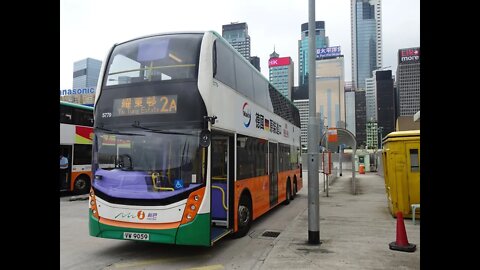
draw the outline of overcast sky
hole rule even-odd
[[[260,57],[262,74],[268,79],[268,59],[274,48],[281,57],[291,56],[294,62],[295,85],[298,85],[298,45],[301,24],[308,22],[308,0],[126,0],[60,0],[60,89],[72,89],[73,62],[89,57],[103,61],[108,51],[113,44],[144,35],[155,33],[178,31],[199,31],[214,30],[221,35],[222,25],[234,22],[247,22],[251,41],[251,55]],[[392,71],[396,73],[398,49],[420,46],[420,0],[382,0],[383,67],[391,66]],[[350,0],[316,0],[316,21],[325,21],[326,36],[330,39],[330,46],[341,46],[342,53],[345,57],[345,81],[351,81],[351,37]]]

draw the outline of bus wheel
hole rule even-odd
[[[77,177],[74,184],[74,188],[73,192],[78,195],[88,193],[90,189],[90,179],[86,176],[82,175],[82,176]]]
[[[297,184],[296,177],[294,177],[293,185],[292,200],[294,200],[298,191],[297,188]]]
[[[290,203],[291,199],[291,190],[290,181],[287,180],[286,196],[286,198],[284,202],[285,205],[288,205]]]
[[[252,206],[250,197],[247,195],[243,194],[240,200],[238,208],[238,231],[232,235],[235,238],[239,238],[245,236],[248,232],[251,226],[252,218],[253,215],[252,210]]]

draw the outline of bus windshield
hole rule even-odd
[[[102,180],[94,182],[95,188],[106,189],[111,193],[115,191],[132,193],[143,194],[160,191],[173,191],[185,189],[192,185],[197,186],[204,183],[205,175],[205,148],[200,147],[199,142],[200,130],[190,131],[191,135],[179,135],[177,130],[170,130],[173,134],[158,133],[142,130],[130,130],[126,132],[117,133],[96,131],[96,147],[97,151],[94,163],[98,169],[95,175],[102,175]]]
[[[120,44],[113,51],[108,64],[104,86],[110,86],[149,81],[157,81],[187,79],[195,79],[197,75],[198,57],[203,34],[184,34],[180,35],[164,35],[135,40]]]

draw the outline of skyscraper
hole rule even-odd
[[[316,112],[319,112],[322,116],[326,117],[326,124],[329,127],[345,128],[345,102],[344,79],[344,57],[341,56],[336,57],[316,60]]]
[[[94,92],[97,86],[102,61],[91,58],[86,58],[73,63],[73,89],[89,89],[93,88],[93,92]],[[89,94],[74,94],[76,95],[65,96],[64,100],[76,103],[82,104],[93,105],[95,93],[87,93]]]
[[[269,80],[272,85],[281,93],[290,100],[292,100],[293,90],[294,75],[293,74],[294,65],[293,60],[289,57],[279,57],[279,54],[274,51],[270,56],[269,63]]]
[[[399,100],[399,109],[400,111],[399,116],[412,116],[420,110],[420,50],[419,46],[414,48],[400,49],[398,53],[397,80],[397,88]]]
[[[365,84],[366,106],[366,118],[367,122],[375,121],[376,123],[377,119],[377,104],[376,93],[375,74],[370,78],[365,79]]]
[[[357,142],[357,146],[364,145],[365,147],[366,139],[366,100],[365,91],[359,90],[355,92],[355,129],[356,133],[355,134]]]
[[[308,85],[308,80],[306,76],[308,73],[308,23],[301,24],[301,40],[298,41],[298,57],[299,61],[298,76],[298,81],[299,79],[298,85],[301,86],[305,84]],[[325,36],[325,21],[315,21],[315,32],[316,38],[315,40],[317,49],[327,47],[329,46],[329,42],[328,37]]]
[[[249,61],[259,72],[261,71],[260,62],[260,58],[257,56],[251,56],[249,60]]]
[[[356,134],[355,123],[355,91],[352,90],[352,87],[351,82],[346,82],[345,85],[345,108],[346,120],[345,118],[346,124],[346,129],[347,129],[355,135]]]
[[[247,23],[230,23],[232,24],[222,25],[222,37],[226,39],[237,51],[249,61],[250,61],[250,54],[251,48],[250,41],[250,37],[248,33],[248,27]]]
[[[382,129],[382,138],[385,138],[388,133],[395,131],[395,96],[393,79],[391,70],[385,70],[381,71],[376,71],[376,83],[377,105],[377,113],[378,127]]]
[[[382,67],[382,48],[381,5],[381,0],[351,0],[351,24],[352,30],[351,34],[352,46],[352,79],[356,90],[365,89],[365,79],[370,78],[373,70]]]

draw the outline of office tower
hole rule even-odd
[[[397,82],[397,88],[399,100],[399,109],[400,111],[399,116],[412,116],[420,110],[420,47],[413,47],[415,48],[400,49],[398,53],[398,59],[397,74],[396,78]]]
[[[366,144],[368,149],[378,148],[378,133],[377,135],[378,127],[377,122],[373,121],[369,121],[367,122],[366,131]]]
[[[248,27],[247,23],[234,23],[230,23],[232,24],[222,25],[222,37],[226,39],[237,51],[249,61],[250,61],[250,54],[251,48],[250,41],[250,37],[248,33]]]
[[[301,128],[301,136],[300,140],[301,140],[302,153],[306,153],[306,150],[308,146],[308,132],[309,110],[309,100],[307,99],[299,99],[293,101],[294,105],[298,108],[300,116]]]
[[[353,91],[351,82],[346,82],[345,85],[345,103],[346,125],[346,129],[348,130],[354,135],[356,134],[355,127],[355,91]]]
[[[345,128],[345,102],[344,79],[344,56],[338,56],[336,57],[316,59],[316,112],[319,112],[322,116],[326,117],[326,125],[329,127]]]
[[[392,70],[384,70],[382,71],[377,71],[375,76],[376,80],[377,110],[377,120],[378,126],[382,131],[382,138],[385,138],[388,133],[395,131],[395,94],[393,85]]]
[[[269,80],[272,85],[281,93],[290,100],[292,100],[293,90],[294,75],[293,74],[294,65],[293,60],[289,57],[279,57],[279,54],[274,51],[270,56],[269,63]]]
[[[365,146],[366,140],[366,100],[365,91],[359,90],[355,92],[355,126],[356,132],[355,134],[357,142],[357,147],[361,145]]]
[[[260,62],[260,58],[256,56],[251,56],[249,61],[259,72],[261,71]]]
[[[370,78],[373,70],[382,67],[382,48],[381,5],[381,0],[351,0],[351,21],[352,59],[352,79],[356,90],[365,90],[365,79]]]
[[[298,73],[298,77],[299,83],[298,81],[299,88],[303,85],[308,85],[308,76],[307,78],[308,70],[308,23],[301,24],[301,40],[298,40],[298,58],[299,64]],[[325,36],[325,21],[315,21],[315,37],[316,45],[315,43],[317,49],[324,48],[329,46],[329,42],[328,37]]]
[[[97,85],[98,80],[102,61],[90,58],[87,58],[74,62],[73,67],[73,89],[76,93],[81,92],[81,94],[76,94],[64,96],[62,100],[80,104],[90,105],[94,105],[95,96],[95,92]]]
[[[366,77],[365,82],[366,108],[366,118],[367,122],[376,121],[377,121],[377,109],[376,94],[375,75],[373,75],[372,78],[367,78]]]

